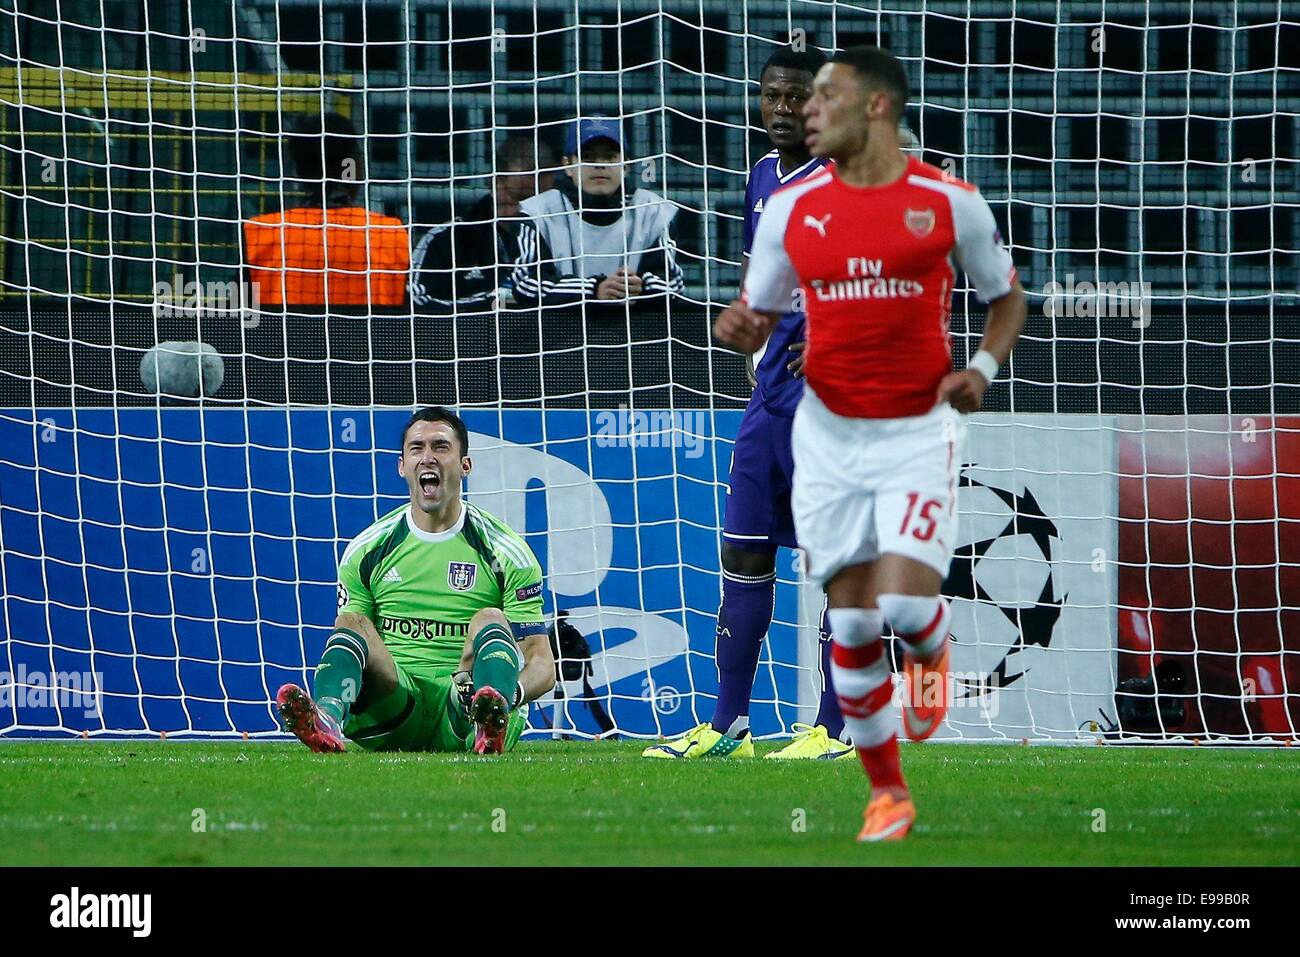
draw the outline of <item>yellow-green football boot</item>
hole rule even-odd
[[[662,759],[729,758],[754,758],[755,752],[752,737],[747,731],[738,739],[732,738],[713,729],[708,722],[703,722],[678,738],[647,747],[642,753],[642,757]]]
[[[856,756],[853,746],[830,737],[826,728],[820,725],[814,726],[802,723],[796,723],[791,727],[795,732],[793,739],[783,748],[765,755],[765,759],[786,760],[804,759],[821,760],[851,759]]]

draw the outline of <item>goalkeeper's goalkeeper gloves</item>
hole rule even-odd
[[[463,711],[467,714],[474,692],[474,687],[471,673],[467,671],[460,671],[453,676],[453,684]]]
[[[471,673],[467,671],[460,671],[453,676],[453,683],[463,709],[467,712],[475,690]],[[525,690],[521,682],[517,682],[510,705],[511,710],[517,709],[524,703],[526,696]]]

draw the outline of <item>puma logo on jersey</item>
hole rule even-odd
[[[814,228],[818,231],[822,238],[826,238],[826,225],[833,214],[827,214],[819,219],[814,217],[810,214],[806,214],[802,223],[808,227]]]
[[[385,573],[381,580],[386,583],[401,583],[402,579],[396,567],[393,567]]]

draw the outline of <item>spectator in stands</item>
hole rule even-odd
[[[551,188],[555,179],[556,156],[550,146],[528,134],[507,138],[497,154],[497,169],[492,190],[470,207],[465,218],[434,228],[423,236],[412,255],[411,302],[415,307],[434,310],[490,308],[501,295],[509,294],[518,246],[521,201]]]
[[[368,211],[357,195],[364,180],[364,165],[354,127],[346,118],[334,113],[305,119],[289,134],[288,151],[307,198],[300,206],[255,217],[244,224],[245,263],[262,305],[394,306],[403,304],[409,269],[409,236],[400,219]]]
[[[541,302],[546,305],[681,293],[685,281],[677,263],[671,229],[677,208],[648,189],[625,189],[622,130],[619,121],[603,117],[593,117],[573,123],[566,140],[566,176],[559,178],[556,187],[520,203],[525,218],[520,228],[519,249],[513,275],[515,301],[525,305]]]

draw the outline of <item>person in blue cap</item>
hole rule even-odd
[[[685,282],[676,260],[672,229],[677,208],[654,192],[627,182],[624,171],[624,136],[618,119],[593,115],[574,122],[567,132],[564,161],[566,176],[559,177],[556,186],[520,203],[522,221],[512,281],[515,301],[522,305],[564,305],[590,300],[613,300],[680,294]]]

